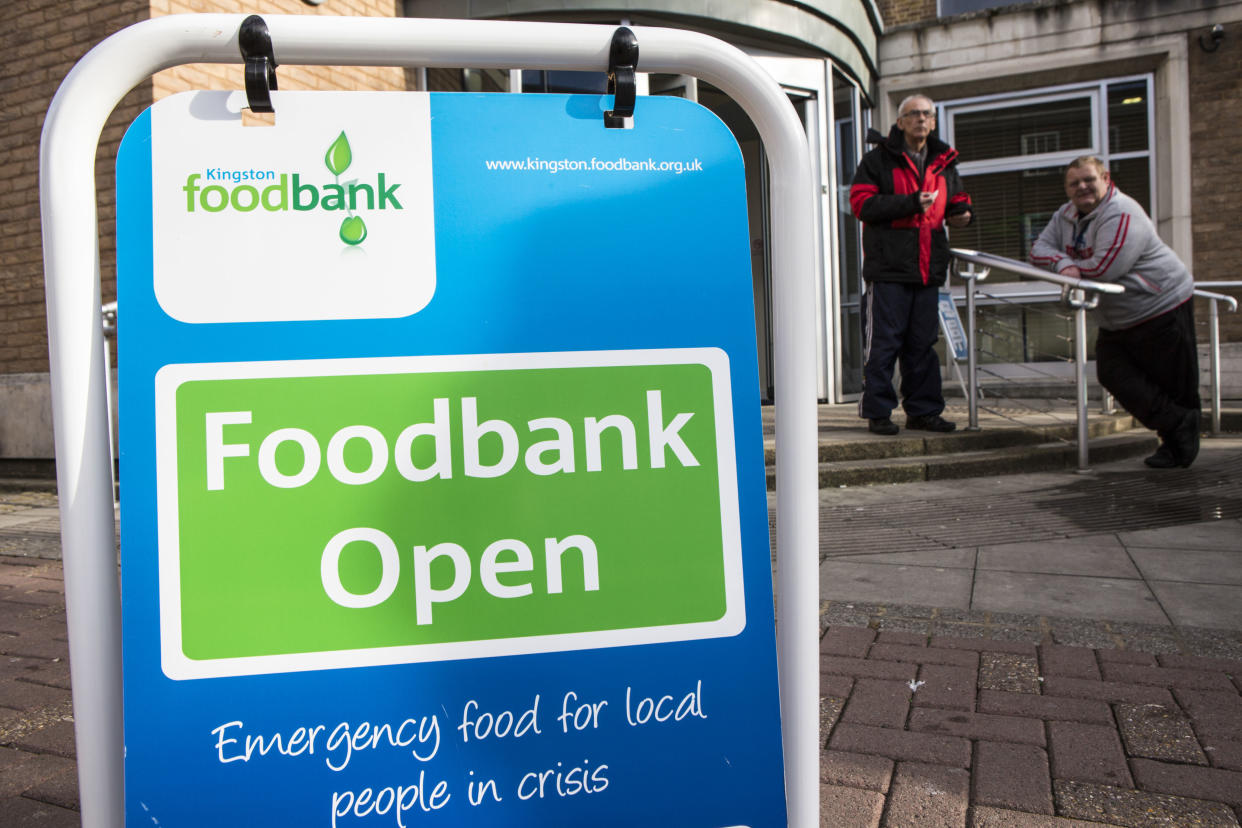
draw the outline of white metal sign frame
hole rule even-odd
[[[95,157],[99,136],[110,113],[129,90],[159,70],[187,63],[239,63],[238,32],[244,16],[240,15],[174,15],[141,22],[114,34],[91,50],[69,73],[51,103],[41,138],[40,188],[56,454],[82,820],[87,827],[123,825],[123,755],[120,598],[117,578],[104,346],[101,328]],[[770,164],[777,451],[778,647],[789,825],[810,828],[819,825],[818,574],[814,248],[815,184],[802,125],[780,86],[747,54],[715,38],[682,30],[635,27],[643,71],[694,75],[722,89],[742,106],[759,130]],[[607,67],[614,27],[576,24],[265,15],[279,64],[402,66],[472,66],[476,68],[602,70]]]

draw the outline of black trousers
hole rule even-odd
[[[1100,330],[1096,345],[1097,375],[1099,381],[1123,407],[1146,427],[1157,431],[1163,439],[1176,428],[1189,409],[1200,409],[1199,372],[1192,299],[1172,310],[1125,330]]]
[[[863,388],[859,406],[859,416],[870,419],[888,417],[898,403],[892,382],[894,364],[900,359],[902,405],[908,416],[923,417],[940,415],[945,405],[942,393],[940,363],[934,347],[939,337],[938,287],[886,282],[868,282],[864,306],[864,365]]]

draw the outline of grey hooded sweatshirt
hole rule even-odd
[[[1160,240],[1152,223],[1140,205],[1110,182],[1106,195],[1091,213],[1080,217],[1072,202],[1059,209],[1034,243],[1030,255],[1030,263],[1057,273],[1072,265],[1078,267],[1083,278],[1103,282],[1120,283],[1126,292],[1116,295],[1101,294],[1097,312],[1100,327],[1109,330],[1125,329],[1167,312],[1191,298],[1193,293],[1193,278],[1176,254]]]

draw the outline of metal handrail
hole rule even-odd
[[[1094,308],[1098,303],[1099,294],[1120,294],[1125,291],[1122,285],[1061,276],[1022,262],[993,254],[961,248],[952,248],[950,252],[956,259],[970,263],[970,271],[955,267],[955,272],[966,281],[969,399],[969,431],[979,431],[977,406],[978,390],[975,324],[976,283],[985,279],[992,268],[1014,273],[1022,277],[1059,285],[1069,289],[1067,301],[1075,311],[1075,368],[1077,396],[1079,472],[1088,471],[1086,347],[1086,311]],[[1209,381],[1211,400],[1211,434],[1219,437],[1221,417],[1220,343],[1219,332],[1219,303],[1225,302],[1230,312],[1236,312],[1239,306],[1235,297],[1202,289],[1207,287],[1226,288],[1242,288],[1242,281],[1206,281],[1196,283],[1194,296],[1208,300],[1210,309],[1209,328]],[[975,265],[984,266],[982,271],[976,270]]]
[[[1218,303],[1222,301],[1226,302],[1230,312],[1236,312],[1238,304],[1234,297],[1197,288],[1193,295],[1209,300],[1209,380],[1211,400],[1211,434],[1218,437],[1221,432],[1221,397],[1219,315]],[[1242,287],[1242,281],[1211,281],[1198,283],[1199,287]]]
[[[1067,300],[1075,312],[1075,365],[1078,457],[1078,472],[1089,472],[1086,356],[1086,312],[1098,305],[1099,294],[1121,294],[1126,289],[1121,285],[1063,276],[1043,270],[1028,264],[997,255],[966,249],[952,248],[950,252],[958,259],[972,264],[1014,273],[1022,277],[1057,284],[1069,289]],[[959,274],[967,280],[968,347],[969,353],[968,372],[970,376],[969,430],[978,430],[977,413],[977,374],[975,362],[974,311],[976,278],[971,278],[959,269]]]
[[[1029,264],[997,255],[963,248],[953,248],[949,251],[957,258],[987,267],[1011,272],[1026,278],[1030,278],[1096,293],[1113,294],[1122,294],[1125,287],[1119,284],[1067,277],[1044,270]]]

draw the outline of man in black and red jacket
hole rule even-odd
[[[898,401],[891,381],[895,362],[900,358],[902,406],[907,414],[906,428],[940,432],[953,431],[956,426],[941,416],[944,408],[939,361],[934,346],[938,338],[938,291],[945,281],[950,257],[946,226],[965,227],[974,219],[970,197],[963,189],[956,168],[957,151],[932,136],[936,118],[934,103],[924,95],[912,95],[901,102],[897,121],[886,140],[872,130],[867,141],[880,144],[862,158],[850,189],[852,213],[863,223],[864,277],[867,286],[864,307],[864,379],[858,414],[869,421],[870,432],[892,436],[900,431],[890,416]]]

